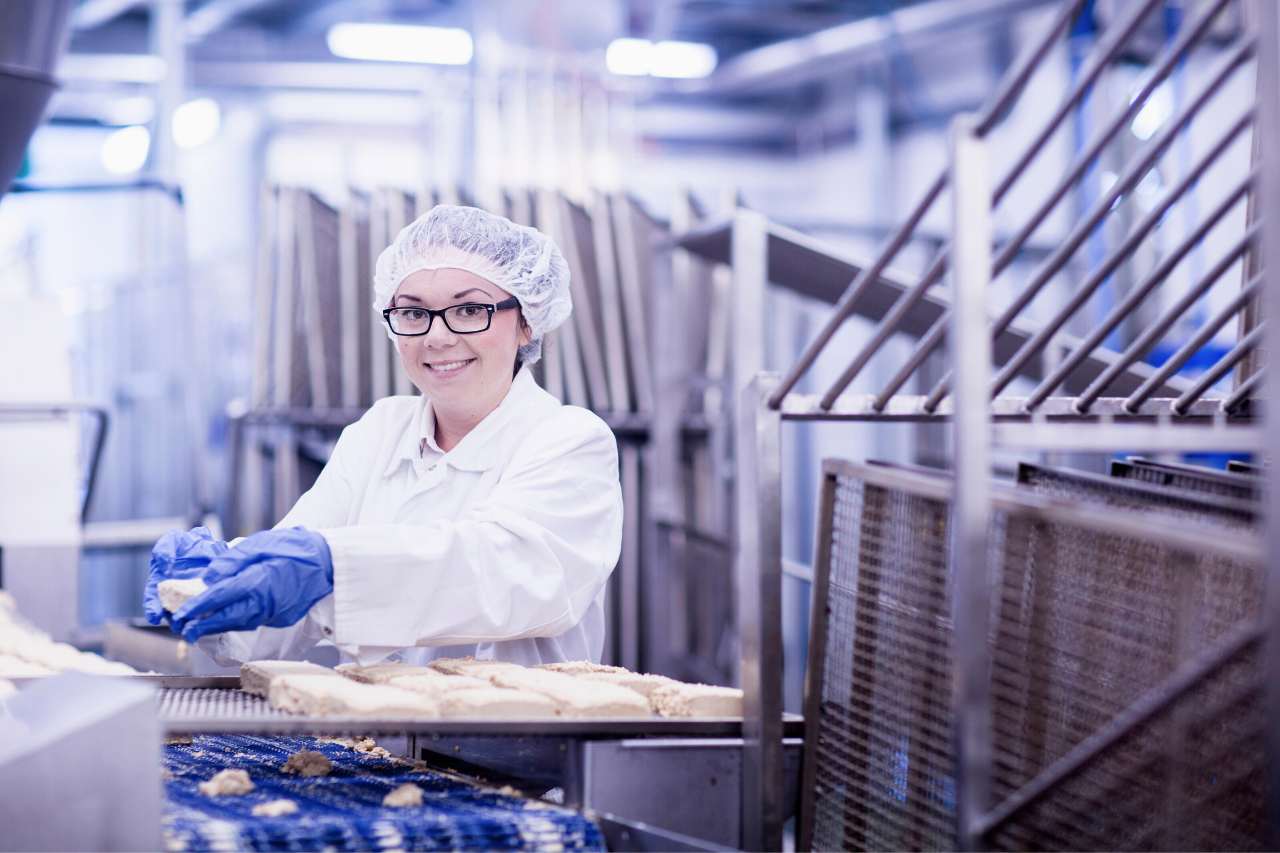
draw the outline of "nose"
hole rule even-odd
[[[448,327],[441,316],[437,316],[432,319],[430,327],[426,335],[422,336],[423,344],[430,348],[444,348],[456,344],[457,336]]]

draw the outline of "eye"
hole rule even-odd
[[[460,317],[469,319],[478,317],[484,314],[486,310],[484,306],[476,304],[467,304],[459,306],[457,310]]]
[[[421,309],[415,308],[404,308],[399,310],[400,316],[405,320],[415,322],[424,320],[427,316],[426,312]]]

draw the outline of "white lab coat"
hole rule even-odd
[[[317,646],[336,645],[343,659],[367,663],[390,658],[412,663],[466,654],[527,664],[572,659],[599,660],[603,646],[605,585],[620,553],[623,515],[616,443],[610,428],[591,411],[562,404],[537,385],[527,369],[520,370],[503,402],[446,454],[434,444],[434,419],[428,400],[400,395],[379,400],[359,421],[343,430],[325,469],[278,526],[304,526],[325,536],[333,559],[335,589],[293,627],[226,633],[200,641],[221,662],[312,657]]]

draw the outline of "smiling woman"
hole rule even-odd
[[[275,528],[230,545],[175,531],[153,553],[148,599],[164,579],[199,577],[210,587],[171,616],[175,629],[225,662],[302,657],[318,644],[336,645],[347,660],[369,663],[393,655],[411,664],[465,654],[529,664],[567,660],[599,660],[604,638],[603,590],[621,549],[622,510],[616,443],[606,423],[584,409],[564,405],[536,385],[528,366],[540,358],[542,338],[571,314],[568,267],[558,248],[541,233],[471,207],[438,206],[403,230],[376,261],[373,305],[395,345],[405,372],[422,395],[383,399],[344,432],[315,484]]]

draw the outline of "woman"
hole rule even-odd
[[[540,358],[542,338],[570,315],[569,272],[561,252],[541,233],[474,208],[439,205],[404,229],[376,261],[374,307],[396,346],[403,368],[423,396],[389,396],[344,430],[318,480],[274,529],[252,535],[230,546],[209,538],[207,531],[173,532],[156,544],[145,600],[148,617],[157,624],[164,615],[155,594],[156,583],[167,578],[201,576],[211,587],[171,616],[173,629],[224,661],[302,657],[314,646],[333,644],[347,658],[366,663],[394,656],[411,663],[465,654],[529,664],[574,659],[599,660],[603,645],[605,584],[621,550],[622,509],[616,443],[608,426],[590,411],[562,404],[535,384],[528,367]]]

